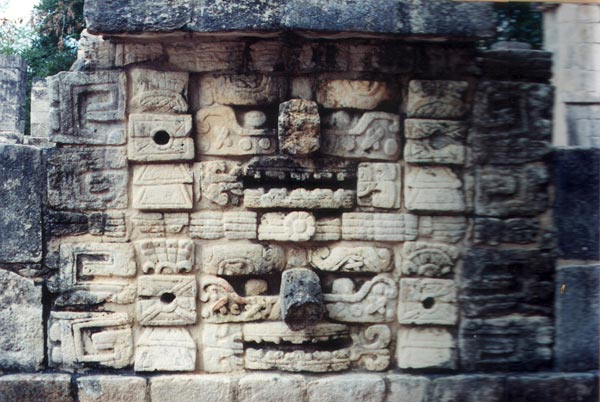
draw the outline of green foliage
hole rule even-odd
[[[541,49],[543,37],[542,28],[542,16],[536,6],[528,3],[512,3],[494,3],[496,22],[497,40],[508,41],[518,41],[530,43],[534,49]]]

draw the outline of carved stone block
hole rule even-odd
[[[460,216],[421,216],[419,219],[419,236],[430,238],[435,241],[456,243],[464,237],[467,227],[467,218]]]
[[[57,211],[49,210],[45,224],[46,235],[50,237],[56,237],[74,235],[89,234],[97,237],[99,241],[114,242],[122,242],[127,241],[129,232],[124,211],[90,212]]]
[[[258,240],[292,241],[297,242],[310,240],[314,235],[316,231],[316,221],[313,215],[307,212],[302,211],[298,212],[294,211],[287,214],[276,212],[262,214],[261,221],[258,230]]]
[[[401,167],[393,163],[360,163],[358,167],[357,200],[359,206],[370,206],[379,208],[396,209],[400,207],[401,195]]]
[[[456,286],[453,280],[423,278],[405,278],[400,280],[400,292],[398,308],[398,321],[402,324],[414,324],[455,325],[458,319],[456,301],[457,301]]]
[[[312,101],[301,99],[295,99],[279,104],[278,132],[279,146],[280,150],[291,155],[308,155],[318,150],[320,146],[320,118],[317,104]]]
[[[195,72],[218,71],[235,71],[242,67],[245,43],[240,41],[217,41],[219,42],[200,41],[196,39],[195,41],[179,42],[168,44],[165,47],[168,57],[169,63],[185,71]]]
[[[144,326],[167,326],[188,325],[196,323],[196,297],[197,291],[196,278],[192,276],[166,275],[153,275],[151,276],[142,276],[138,278],[137,321]]]
[[[99,71],[90,73],[76,72],[63,72],[48,78],[51,104],[49,141],[68,144],[125,144],[125,101],[126,77],[124,73],[118,72]]]
[[[193,139],[188,137],[192,127],[191,115],[144,114],[129,114],[128,131],[129,138],[128,147],[128,159],[136,161],[177,161],[194,159],[194,146]]]
[[[456,365],[456,340],[450,331],[444,328],[426,327],[402,327],[398,330],[397,349],[397,363],[399,368],[404,369],[420,369],[431,368],[454,369]]]
[[[543,159],[551,150],[550,146],[552,126],[551,118],[553,103],[553,93],[551,85],[546,84],[492,81],[484,81],[479,85],[474,102],[473,123],[470,136],[472,141],[474,161],[481,163],[504,164],[524,163]]]
[[[263,322],[261,323],[247,323],[242,325],[242,334],[244,342],[252,342],[258,344],[268,343],[275,344],[279,344],[285,342],[296,345],[300,345],[306,342],[318,343],[336,339],[345,338],[349,337],[349,329],[347,325],[334,323],[318,323],[313,326],[295,330],[289,328],[289,326],[282,322]]]
[[[128,200],[127,191],[127,183],[128,179],[126,154],[123,148],[103,148],[86,149],[78,148],[55,148],[47,151],[48,197],[49,205],[58,209],[84,210],[91,209],[122,209],[127,207]]]
[[[261,40],[249,45],[250,55],[249,68],[255,71],[266,72],[280,71],[287,67],[284,62],[287,52],[285,45],[282,41],[278,40],[268,41],[270,40]]]
[[[129,281],[125,279],[136,275],[136,265],[132,246],[128,243],[60,243],[59,274],[48,282],[48,286],[51,291],[64,293],[55,301],[59,305],[82,304],[95,304],[105,301],[110,301],[116,303],[131,303],[135,292],[128,288]]]
[[[134,233],[136,232],[142,235],[156,237],[163,237],[168,234],[175,234],[182,233],[189,225],[189,213],[158,213],[160,212],[150,213],[139,212],[132,217]]]
[[[405,131],[407,139],[404,151],[404,158],[407,162],[418,163],[463,164],[465,160],[465,148],[464,143],[467,129],[467,125],[462,122],[446,120],[408,119],[404,121],[405,127]]]
[[[100,365],[113,368],[122,368],[132,364],[131,358],[133,354],[132,331],[129,318],[126,313],[104,313],[52,312],[48,324],[48,358],[50,366],[70,370],[82,367],[86,365]]]
[[[198,212],[191,214],[189,231],[191,237],[205,239],[219,239],[224,237],[231,240],[240,239],[256,239],[257,235],[257,214],[254,212],[236,211],[228,212],[209,211],[205,212]]]
[[[148,165],[134,166],[133,175],[133,207],[138,209],[147,210],[155,210],[192,209],[193,205],[193,178],[191,167],[186,164],[167,164],[165,165]]]
[[[547,185],[549,181],[549,175],[547,170],[544,166],[532,165],[526,165],[517,167],[480,167],[476,173],[476,186],[475,209],[476,214],[485,216],[502,217],[511,215],[534,216],[544,211],[548,206],[549,196],[547,192]]]
[[[277,142],[276,135],[273,130],[264,128],[266,117],[263,112],[255,110],[246,112],[243,116],[243,124],[238,123],[237,117],[233,109],[227,106],[215,106],[202,108],[195,114],[196,134],[198,153],[204,155],[228,155],[235,156],[246,155],[269,154],[275,153]]]
[[[244,207],[254,209],[272,208],[307,209],[350,209],[354,207],[356,195],[355,191],[340,189],[336,190],[326,189],[317,189],[309,190],[301,188],[292,190],[291,191],[284,188],[271,189],[266,192],[262,187],[258,189],[248,189],[244,190]]]
[[[409,89],[407,111],[407,117],[446,119],[460,119],[467,113],[468,107],[465,101],[468,88],[468,83],[464,81],[422,80],[414,80],[409,83]]]
[[[142,270],[144,273],[159,274],[171,274],[191,272],[194,262],[194,244],[192,240],[184,239],[152,239],[146,240],[138,241],[136,245],[136,251],[138,258],[142,264]]]
[[[212,324],[204,324],[202,334],[202,369],[210,373],[243,371],[243,355],[242,330],[241,325],[233,324],[224,325]]]
[[[189,74],[185,72],[166,72],[139,68],[135,68],[130,71],[130,82],[132,90],[129,105],[129,113],[186,113],[188,110],[187,97],[187,91]]]
[[[189,333],[185,328],[171,328],[153,327],[151,328],[144,328],[140,337],[136,342],[135,359],[135,364],[134,369],[139,372],[162,371],[194,371],[196,363],[196,345]]]
[[[243,194],[243,185],[241,180],[242,168],[240,163],[222,160],[218,161],[201,162],[194,165],[196,183],[200,185],[200,192],[196,193],[201,194],[202,198],[210,201],[210,203],[222,206],[235,206],[240,205]]]
[[[509,316],[497,318],[467,319],[461,320],[460,331],[460,346],[462,367],[467,370],[537,370],[550,365],[552,360],[552,349],[554,329],[551,318],[535,316],[528,317],[514,314]]]
[[[323,318],[325,311],[325,307],[323,301],[322,288],[319,277],[313,270],[306,268],[292,268],[284,271],[281,276],[280,295],[281,310],[282,318],[285,323],[291,330],[295,331],[314,326]]]
[[[416,167],[412,166],[407,169],[405,181],[405,204],[408,210],[421,211],[460,212],[465,210],[465,199],[462,189],[462,182],[450,168],[438,167]]]
[[[242,297],[235,290],[225,279],[209,275],[205,275],[200,280],[201,286],[200,297],[201,314],[204,322],[215,323],[227,323],[246,322],[266,320],[281,320],[281,306],[279,296],[250,296]]]
[[[260,275],[282,270],[286,265],[284,249],[279,246],[244,243],[238,243],[234,244],[226,244],[205,246],[202,250],[202,272],[217,275]]]
[[[333,283],[333,293],[324,295],[324,298],[329,318],[337,321],[348,322],[366,322],[370,323],[387,322],[394,320],[396,298],[398,294],[395,280],[387,274],[380,274],[364,284],[358,291],[354,292],[354,283],[349,278],[342,278],[336,279]]]
[[[550,316],[552,312],[554,289],[553,281],[554,265],[551,256],[538,250],[505,250],[473,249],[468,252],[463,261],[462,275],[460,281],[460,298],[462,314],[467,317],[486,318],[501,315],[524,314]]]
[[[209,106],[214,104],[225,105],[241,105],[245,106],[264,105],[278,103],[285,99],[287,92],[287,84],[284,77],[269,76],[257,74],[255,75],[206,75],[201,77],[199,84],[200,88],[199,93],[199,104],[202,106]]]
[[[496,245],[504,243],[521,244],[534,243],[539,241],[541,237],[541,231],[540,220],[533,218],[516,218],[508,219],[486,218],[475,218],[474,225],[474,244]]]
[[[339,272],[373,272],[378,273],[388,271],[392,269],[392,260],[393,254],[392,250],[388,248],[372,247],[367,246],[359,247],[331,246],[329,247],[323,247],[310,250],[310,265],[322,271]]]
[[[416,215],[396,213],[398,214],[386,213],[344,213],[342,216],[342,239],[347,240],[386,241],[406,241],[415,240],[418,234],[417,219]]]
[[[410,275],[434,277],[440,277],[445,276],[453,272],[459,253],[458,248],[443,244],[424,242],[407,242],[403,244],[402,275]]]
[[[345,111],[338,111],[328,119],[330,124],[322,130],[321,152],[327,155],[336,156],[353,159],[397,160],[401,151],[399,115],[382,112],[366,112],[357,120],[351,118]]]
[[[282,186],[288,185],[292,182],[295,183],[299,182],[324,183],[339,182],[337,183],[351,182],[356,178],[357,166],[356,162],[327,159],[299,159],[281,155],[282,156],[257,157],[250,160],[246,165],[244,171],[245,179],[258,181],[259,185],[261,180],[273,180],[282,182]]]
[[[330,109],[341,109],[345,108],[369,110],[373,110],[382,102],[392,99],[392,93],[386,82],[376,81],[352,80],[328,80],[319,82],[319,87],[317,91],[317,102],[324,107]]]

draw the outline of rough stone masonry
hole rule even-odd
[[[597,350],[591,341],[570,349],[562,324],[578,301],[562,302],[554,265],[557,254],[551,205],[552,180],[550,53],[531,50],[479,50],[476,42],[492,34],[491,6],[471,3],[394,0],[337,1],[85,1],[87,25],[73,69],[35,84],[33,139],[0,146],[0,375],[0,401],[220,401],[295,401],[438,402],[597,401]],[[583,273],[569,278],[575,289],[591,279]],[[587,302],[598,304],[597,287],[586,290]],[[579,365],[567,364],[572,352],[586,356]],[[597,314],[596,304],[581,313],[582,320]],[[581,333],[593,338],[598,335],[582,324]]]

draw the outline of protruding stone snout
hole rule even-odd
[[[318,323],[324,315],[325,309],[321,286],[319,277],[312,270],[304,268],[294,268],[283,272],[280,291],[282,318],[289,328],[295,331],[300,330]]]

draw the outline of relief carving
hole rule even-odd
[[[223,155],[236,156],[275,153],[277,144],[276,135],[272,130],[264,128],[266,117],[264,113],[256,110],[246,112],[243,117],[243,125],[239,124],[234,110],[230,107],[217,105],[200,109],[195,116],[197,145],[199,155]]]
[[[363,206],[370,206],[379,208],[396,209],[400,207],[401,175],[401,169],[399,165],[391,163],[359,163],[358,168],[357,199],[358,205]]]
[[[151,327],[149,328],[144,328],[141,335],[136,344],[134,369],[139,372],[162,371],[194,371],[196,363],[196,345],[189,333],[185,328],[173,328]]]
[[[294,99],[279,104],[278,130],[279,148],[285,153],[292,155],[307,155],[317,151],[320,146],[320,117],[318,111],[318,106],[315,102],[303,99]]]
[[[258,240],[291,241],[297,242],[310,240],[316,232],[316,221],[313,215],[307,212],[301,211],[295,211],[287,214],[276,212],[262,214],[261,221],[258,230]]]
[[[330,319],[346,322],[366,322],[370,323],[387,322],[392,321],[394,316],[396,295],[398,295],[396,283],[388,274],[380,274],[364,284],[357,292],[354,292],[354,283],[349,278],[342,278],[336,279],[333,283],[333,294],[324,294],[324,299]]]
[[[419,219],[419,235],[425,237],[430,238],[435,241],[444,242],[456,243],[463,239],[467,228],[467,219],[463,216],[421,216]]]
[[[235,324],[222,325],[216,324],[204,324],[202,335],[202,356],[203,370],[212,373],[242,371],[244,366],[243,355],[242,331],[241,325]]]
[[[398,308],[398,319],[401,324],[423,324],[446,325],[454,325],[457,323],[456,290],[456,286],[453,280],[422,278],[404,278],[400,280],[400,294]]]
[[[134,232],[147,236],[158,237],[164,237],[165,235],[183,233],[185,228],[189,226],[189,213],[159,213],[161,212],[149,213],[139,212],[131,218],[133,224]]]
[[[418,211],[432,211],[455,212],[461,212],[465,210],[465,199],[462,189],[462,182],[449,168],[439,167],[413,167],[408,167],[405,182],[405,202],[407,209]]]
[[[243,52],[245,45],[243,42],[237,42],[219,41],[214,43],[210,42],[184,42],[171,44],[167,44],[165,47],[169,62],[184,71],[197,72],[228,70],[237,70],[242,67],[243,59]]]
[[[404,154],[404,158],[407,162],[418,163],[463,164],[465,160],[465,150],[464,141],[466,136],[467,128],[466,124],[458,121],[442,120],[412,119],[407,119],[404,121],[407,140]]]
[[[100,365],[113,368],[122,368],[132,364],[133,347],[132,340],[132,332],[129,317],[124,313],[105,313],[51,312],[48,327],[48,342],[49,366],[70,370],[83,367],[87,365]]]
[[[346,213],[342,214],[342,238],[346,240],[388,241],[407,241],[416,239],[418,232],[418,220],[416,215],[396,213],[398,214],[386,213],[357,213]]]
[[[350,182],[356,178],[357,165],[356,162],[327,159],[300,159],[282,155],[280,156],[266,156],[253,158],[246,165],[244,171],[244,178],[251,180],[276,180],[284,182],[282,186],[291,183],[303,183],[308,181],[313,183]]]
[[[336,190],[326,189],[319,189],[309,190],[301,188],[292,190],[281,188],[271,189],[267,191],[262,188],[257,189],[248,189],[244,190],[244,207],[257,209],[270,208],[281,208],[292,209],[296,208],[309,209],[350,209],[354,206],[354,202],[356,195],[355,191],[340,189]]]
[[[282,247],[274,245],[248,244],[244,243],[240,244],[232,244],[212,245],[203,247],[202,252],[202,272],[217,275],[259,275],[282,270],[285,265],[285,254]]]
[[[196,323],[196,296],[197,292],[196,279],[194,276],[160,275],[154,275],[152,276],[142,276],[138,278],[137,318],[139,323],[144,326],[165,326],[188,325]]]
[[[405,242],[403,248],[402,271],[402,275],[412,275],[434,277],[441,277],[450,274],[453,270],[460,252],[456,247],[441,244],[422,242]]]
[[[192,127],[191,115],[144,114],[130,114],[128,126],[129,139],[128,144],[128,159],[136,161],[175,161],[190,160],[194,158],[194,146],[193,139],[188,137]]]
[[[332,120],[330,127],[322,130],[322,137],[321,152],[327,155],[336,156],[353,159],[359,158],[364,159],[397,160],[400,154],[401,148],[399,115],[382,112],[365,112],[358,121],[351,119],[346,112],[339,111],[328,120]]]
[[[130,75],[132,92],[129,104],[130,109],[130,113],[184,113],[188,111],[187,96],[187,90],[189,74],[184,72],[165,72],[139,68],[135,68],[130,71]]]
[[[240,205],[243,194],[243,185],[241,180],[242,170],[242,166],[240,163],[227,161],[211,161],[207,162],[201,162],[194,165],[194,168],[197,175],[196,180],[199,184],[201,190],[196,193],[213,203],[222,206],[236,206]]]
[[[390,89],[385,82],[377,81],[351,80],[330,80],[320,82],[317,92],[317,102],[324,107],[330,109],[342,109],[347,108],[369,110],[375,109],[379,104],[392,98],[392,94]]]
[[[149,273],[156,274],[171,274],[191,272],[194,262],[194,244],[192,240],[178,239],[155,239],[139,241],[136,245],[137,254],[142,264],[142,271],[147,274]]]
[[[193,178],[190,166],[186,164],[167,164],[163,165],[148,165],[134,166],[133,173],[133,207],[137,209],[150,210],[192,209],[193,205]]]
[[[245,106],[266,105],[281,102],[285,98],[287,91],[287,85],[284,77],[278,77],[256,74],[254,75],[205,75],[200,79],[199,102],[201,106],[207,106],[215,104],[224,105],[241,105]]]
[[[205,212],[197,212],[190,215],[190,224],[189,233],[192,238],[209,239],[216,239],[225,238],[230,240],[243,239],[256,239],[257,235],[257,214],[254,212],[237,211],[231,212],[207,211]]]
[[[378,273],[388,271],[392,269],[391,263],[393,254],[391,249],[376,247],[352,247],[334,246],[332,247],[323,247],[310,250],[310,265],[322,271],[339,272],[373,272]]]
[[[452,334],[448,329],[437,327],[402,327],[398,330],[397,349],[397,356],[398,367],[402,369],[414,369],[435,368],[454,369],[456,365],[456,341]]]
[[[460,119],[467,113],[467,106],[465,99],[468,88],[468,83],[464,81],[422,80],[414,80],[409,83],[409,90],[407,110],[407,116],[411,117],[445,119]]]

